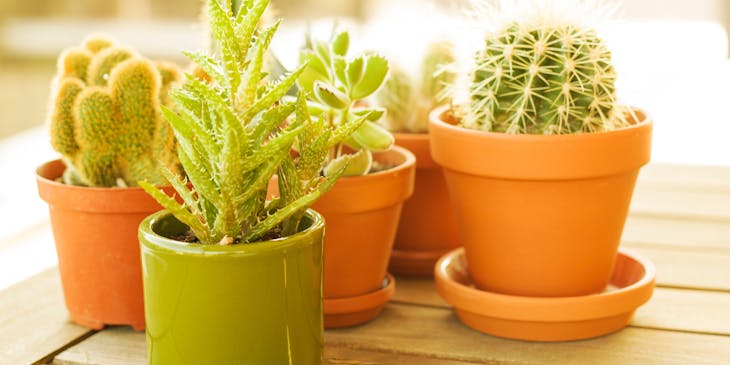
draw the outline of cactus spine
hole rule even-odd
[[[164,177],[157,171],[162,163],[175,171],[180,171],[175,149],[175,139],[169,126],[161,117],[160,104],[171,105],[167,93],[171,86],[180,80],[180,73],[176,66],[166,63],[154,63],[137,55],[134,51],[116,46],[112,40],[95,36],[87,39],[82,46],[66,50],[59,58],[57,75],[51,103],[50,120],[51,144],[62,155],[67,167],[64,179],[67,184],[101,187],[120,186],[136,186],[138,181],[146,179],[156,184],[165,183]]]
[[[534,13],[532,19],[528,17],[509,22],[498,31],[489,33],[485,40],[484,47],[477,55],[471,77],[470,93],[471,99],[461,123],[468,128],[514,134],[563,134],[606,131],[621,127],[628,123],[625,117],[627,109],[617,104],[614,85],[616,74],[611,62],[611,53],[594,29],[576,24],[570,18],[563,22],[547,21]]]
[[[424,133],[428,128],[428,115],[433,108],[450,102],[447,94],[455,80],[456,75],[450,66],[455,62],[454,45],[447,41],[438,41],[429,44],[424,52],[420,67],[418,77],[413,77],[398,66],[393,66],[390,74],[384,85],[376,96],[379,104],[387,109],[386,123],[389,130],[397,132]]]

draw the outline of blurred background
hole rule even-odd
[[[201,20],[202,0],[0,0],[0,169],[3,177],[0,181],[0,289],[56,263],[45,204],[38,198],[32,171],[39,164],[56,156],[49,146],[45,123],[50,83],[54,73],[55,60],[61,49],[78,44],[91,32],[103,32],[136,49],[144,56],[181,62],[180,50],[203,48],[207,44]],[[730,70],[727,29],[730,24],[730,2],[725,0],[625,0],[618,10],[617,21],[601,25],[602,36],[609,42],[619,74],[618,87],[620,99],[649,111],[655,120],[652,162],[718,165],[730,165]],[[333,17],[349,26],[361,47],[381,50],[389,57],[407,67],[408,58],[414,59],[427,37],[440,33],[463,45],[465,59],[469,58],[471,45],[478,44],[482,33],[462,18],[467,0],[272,0],[278,16],[285,20],[272,46],[285,65],[293,65],[307,23],[312,21],[315,30],[329,31]]]

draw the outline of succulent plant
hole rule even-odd
[[[470,93],[471,99],[462,121],[464,126],[468,128],[514,134],[562,134],[607,131],[626,125],[626,108],[617,103],[615,93],[616,73],[611,61],[611,53],[594,28],[579,23],[581,19],[572,19],[573,11],[564,16],[553,10],[548,14],[540,11],[546,6],[533,6],[529,13],[507,21],[485,37],[484,47],[477,54],[471,77]],[[585,5],[573,0],[577,8]],[[534,3],[526,0],[519,3]]]
[[[144,179],[156,184],[164,183],[164,178],[159,172],[159,166],[164,165],[176,172],[180,169],[175,150],[175,144],[169,125],[162,119],[160,105],[169,104],[168,91],[181,77],[176,65],[168,63],[155,63],[140,56],[133,50],[118,46],[114,41],[102,36],[91,36],[79,47],[71,48],[63,52],[58,61],[58,70],[53,91],[50,115],[51,145],[62,155],[67,168],[63,178],[67,184],[101,187],[122,186],[135,186],[137,181]]]
[[[386,123],[388,129],[395,132],[423,133],[428,130],[428,115],[432,109],[450,102],[448,90],[450,90],[456,78],[456,74],[450,66],[455,62],[454,46],[451,42],[443,40],[430,43],[425,50],[417,77],[413,76],[398,66],[392,66],[390,74],[383,86],[376,95],[377,102],[387,110]]]
[[[170,93],[177,106],[176,111],[163,107],[163,115],[171,124],[179,145],[178,153],[193,189],[188,188],[187,181],[168,170],[162,170],[183,201],[182,205],[144,181],[140,184],[181,222],[187,225],[201,244],[220,244],[245,243],[292,234],[297,230],[305,210],[322,194],[330,188],[343,169],[326,178],[320,177],[320,156],[326,155],[333,137],[322,132],[322,125],[310,119],[305,95],[300,93],[296,100],[281,100],[305,70],[304,64],[277,82],[264,82],[267,76],[263,68],[266,53],[280,22],[261,28],[260,19],[270,0],[243,1],[234,16],[229,1],[208,0],[208,15],[217,53],[212,55],[201,52],[186,53],[208,77],[202,79],[192,74],[187,75],[185,83]],[[267,201],[268,184],[276,172],[281,196]],[[297,141],[300,156],[292,156],[291,149]]]
[[[372,151],[386,150],[394,143],[393,135],[376,123],[385,113],[385,109],[370,105],[364,100],[376,92],[382,85],[388,73],[389,68],[388,61],[380,55],[370,52],[361,53],[348,58],[347,54],[350,46],[350,37],[348,32],[342,31],[334,34],[328,43],[308,36],[306,44],[300,55],[300,60],[309,64],[298,80],[299,87],[309,95],[309,111],[312,117],[320,119],[319,124],[336,138],[336,143],[330,143],[331,151],[324,162],[323,173],[329,175],[336,171],[344,171],[345,176],[365,175],[370,172],[372,165]]]

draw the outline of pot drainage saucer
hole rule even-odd
[[[395,280],[392,275],[388,274],[383,281],[381,289],[362,295],[353,297],[324,299],[324,324],[325,328],[336,328],[353,326],[365,323],[375,318],[382,310],[384,306],[393,296],[395,289]]]
[[[623,328],[629,323],[636,308],[648,301],[653,291],[656,271],[653,264],[632,251],[622,250],[618,253],[613,273],[608,287],[604,292],[585,296],[563,297],[525,297],[488,292],[476,288],[467,274],[467,265],[463,248],[458,248],[443,256],[436,265],[435,278],[438,293],[453,307],[460,320],[468,326],[481,332],[506,338],[535,341],[562,341],[592,338],[613,332]]]
[[[418,276],[425,276],[432,277],[434,274],[434,267],[436,263],[450,249],[427,251],[401,250],[393,249],[389,265],[389,271],[397,275]]]

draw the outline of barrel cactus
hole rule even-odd
[[[611,60],[611,53],[594,28],[579,23],[574,10],[569,9],[562,15],[559,9],[545,12],[546,6],[529,6],[536,2],[526,1],[517,1],[526,5],[526,12],[510,19],[486,36],[483,47],[476,56],[469,89],[471,99],[462,119],[463,126],[474,129],[515,134],[564,134],[607,131],[627,125],[626,108],[617,103],[615,92],[616,73]],[[587,9],[586,2],[575,0],[568,2],[577,9]]]
[[[180,171],[173,132],[161,114],[160,105],[172,103],[168,95],[169,88],[180,80],[181,74],[175,65],[168,63],[155,63],[140,56],[133,50],[118,46],[114,41],[102,36],[91,36],[81,46],[68,49],[59,57],[57,74],[54,84],[50,114],[51,145],[62,155],[67,168],[63,180],[68,184],[98,187],[125,186],[136,186],[138,181],[145,180],[158,184],[164,183],[165,179],[159,172],[159,165],[163,164],[175,171]]]
[[[395,132],[424,133],[428,130],[428,115],[432,109],[450,102],[449,93],[455,80],[456,75],[451,67],[455,61],[454,45],[450,42],[445,40],[440,40],[429,44],[424,52],[418,74],[414,77],[397,65],[392,66],[389,76],[383,86],[376,95],[377,102],[388,111],[385,120],[388,129]]]

